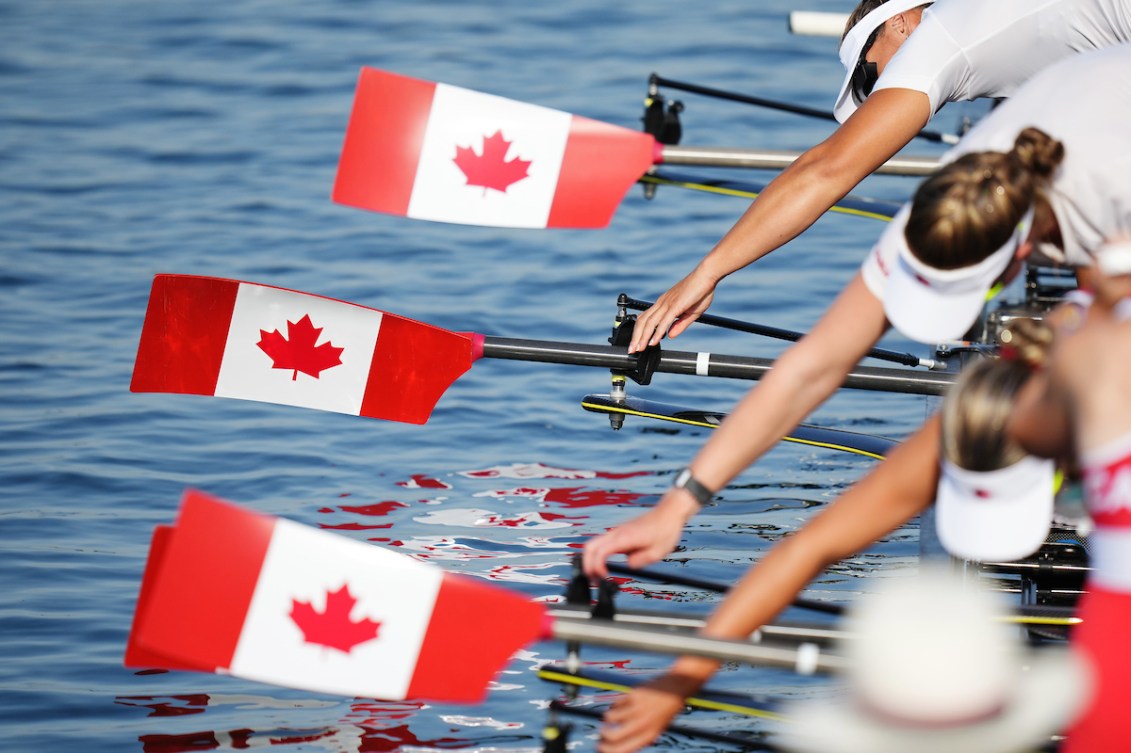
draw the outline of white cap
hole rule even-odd
[[[1055,462],[1048,459],[1026,456],[1014,464],[994,471],[977,472],[964,469],[946,460],[942,461],[936,500],[936,525],[940,541],[950,554],[965,560],[1010,562],[1028,556],[1039,549],[1048,536],[1054,508],[1055,488]]]
[[[907,243],[905,233],[899,233],[899,256],[885,283],[883,299],[885,313],[891,324],[907,337],[923,343],[935,343],[960,339],[978,319],[989,291],[1013,259],[1018,248],[1027,235],[1032,222],[1033,212],[1031,207],[1020,220],[1014,232],[1003,246],[978,263],[957,269],[942,270],[929,266],[914,256]]]
[[[873,32],[888,20],[898,14],[929,3],[932,0],[889,0],[864,16],[845,36],[840,46],[840,59],[846,70],[846,75],[839,92],[833,111],[837,120],[842,123],[847,120],[861,103],[856,101],[851,85],[852,75],[859,61],[860,55],[866,42]]]
[[[875,593],[861,598],[849,617],[853,637],[844,648],[851,662],[844,676],[845,694],[794,702],[784,710],[791,722],[782,728],[781,744],[786,750],[810,753],[952,753],[963,750],[981,753],[1015,753],[1034,749],[1069,723],[1090,700],[1091,678],[1081,658],[1062,649],[1025,650],[1012,627],[997,619],[1006,612],[994,596],[946,571],[925,567],[922,576],[886,578]]]

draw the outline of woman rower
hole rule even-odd
[[[892,324],[929,342],[960,338],[981,313],[986,295],[998,279],[1019,272],[1020,262],[1035,251],[1043,260],[1086,269],[1103,238],[1131,231],[1131,152],[1126,147],[1124,123],[1131,122],[1131,44],[1072,57],[1039,74],[971,130],[945,159],[950,163],[922,184],[913,203],[898,213],[856,275],[809,334],[783,353],[771,371],[743,398],[654,508],[585,544],[584,569],[593,578],[606,576],[605,560],[613,554],[627,554],[631,566],[640,567],[661,559],[676,547],[684,524],[722,487],[772,447],[832,393]],[[945,249],[945,243],[979,248],[990,260],[942,272],[912,258],[909,244],[922,254],[928,243]],[[905,285],[912,287],[914,296],[902,295]]]
[[[789,605],[799,591],[829,565],[858,552],[924,511],[937,497],[939,537],[949,553],[967,560],[998,561],[1027,557],[1046,541],[1053,507],[1053,476],[1051,462],[1029,456],[1003,430],[1017,393],[1026,384],[1048,347],[1042,324],[1030,327],[1017,321],[1004,334],[1024,356],[1015,360],[984,359],[967,368],[948,394],[942,410],[870,472],[794,534],[781,540],[734,586],[710,617],[701,633],[715,637],[738,638],[747,636]],[[685,699],[698,691],[716,671],[720,663],[698,657],[681,657],[658,679],[618,699],[606,714],[598,750],[602,753],[630,753],[652,742],[684,707]]]
[[[991,255],[1001,266],[993,276],[979,264],[972,279],[962,281],[978,289],[974,318],[996,276],[1007,273],[1013,259],[1027,257],[1035,244],[1049,244],[1043,251],[1079,249],[1085,258],[1064,257],[1064,263],[1085,264],[1092,247],[1091,228],[1105,236],[1131,230],[1129,211],[1131,160],[1120,125],[1131,120],[1131,44],[1066,60],[1037,76],[967,134],[951,156],[1012,143],[1026,126],[1034,125],[1065,143],[1063,160],[1053,171],[1048,164],[1049,143],[1035,151],[1024,146],[1016,156],[1025,178],[1015,187],[1016,173],[986,183],[982,170],[968,179],[982,188],[952,199],[955,228],[967,222],[1006,251]],[[606,576],[605,559],[616,553],[628,553],[630,566],[640,567],[665,557],[677,544],[684,524],[712,495],[779,440],[840,385],[843,378],[888,328],[883,304],[885,273],[905,243],[902,221],[891,224],[871,257],[810,334],[789,349],[716,430],[687,470],[652,510],[587,543],[584,553],[585,570],[592,577]],[[938,475],[939,425],[937,415],[845,494],[800,531],[774,547],[714,613],[704,632],[713,636],[744,637],[778,613],[826,565],[861,549],[926,508],[934,497]],[[649,744],[718,665],[708,660],[683,657],[660,679],[621,698],[608,712],[599,750],[603,753],[628,753]],[[1033,213],[1043,220],[1026,233],[1015,231],[1038,197],[1050,210]],[[941,194],[926,191],[902,217],[932,211]],[[947,338],[961,337],[969,323],[949,317]],[[945,303],[955,289],[924,289],[923,297]],[[965,161],[940,172],[938,180],[949,180],[947,170],[970,172]]]
[[[1125,703],[1131,688],[1131,651],[1127,651],[1125,630],[1131,615],[1131,321],[1124,303],[1131,289],[1131,240],[1116,241],[1099,254],[1099,267],[1106,275],[1098,280],[1096,302],[1089,308],[1083,325],[1075,332],[1058,337],[1047,366],[1032,384],[1036,391],[1021,401],[1010,429],[1025,445],[1037,440],[1052,440],[1050,445],[1070,448],[1079,458],[1084,479],[1086,504],[1095,526],[1088,541],[1091,568],[1078,611],[1083,623],[1072,631],[1071,642],[1090,660],[1097,691],[1083,715],[1070,729],[1061,753],[1131,750],[1131,724],[1126,720]]]
[[[953,101],[1010,96],[1027,79],[1050,64],[1076,53],[1131,41],[1131,2],[1124,0],[942,0],[932,5],[921,0],[863,0],[849,18],[839,55],[847,70],[834,112],[843,123],[827,140],[810,149],[773,181],[693,271],[658,298],[655,304],[637,318],[629,353],[681,333],[708,309],[719,281],[779,247],[799,235],[876,168],[903,148],[944,104]]]

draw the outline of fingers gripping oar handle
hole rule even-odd
[[[780,647],[756,644],[745,641],[712,638],[664,629],[620,625],[613,621],[595,620],[584,622],[572,620],[553,620],[548,631],[553,638],[641,651],[649,651],[667,654],[687,654],[727,661],[740,661],[755,665],[786,668],[805,674],[838,672],[846,668],[845,658],[834,655],[824,654],[816,644],[805,643],[795,647]]]
[[[702,314],[697,318],[698,322],[712,326],[794,342],[804,337],[805,333],[708,314]],[[866,356],[880,360],[884,360],[909,366],[921,366],[931,369],[943,368],[937,360],[921,358],[910,353],[903,353],[881,348],[871,348]],[[647,310],[653,306],[654,302],[645,301],[622,295],[618,300],[618,304],[636,310]]]
[[[600,367],[632,372],[638,367],[639,356],[628,353],[625,347],[553,342],[484,336],[479,340],[477,356],[489,358],[572,364]],[[655,371],[676,374],[725,377],[752,380],[761,379],[774,365],[773,359],[722,355],[703,352],[662,351],[655,365]],[[842,384],[844,388],[912,394],[943,395],[957,377],[952,372],[924,373],[880,367],[859,367],[847,375]]]

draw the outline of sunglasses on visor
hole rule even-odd
[[[880,29],[878,27],[867,40],[862,49],[856,66],[853,71],[851,82],[852,91],[857,101],[862,103],[872,92],[878,79],[877,63],[866,61],[866,56],[873,45]]]

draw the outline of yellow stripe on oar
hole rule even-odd
[[[631,409],[626,407],[616,407],[605,404],[593,403],[582,401],[582,407],[593,412],[610,413],[616,413],[672,422],[712,429],[718,427],[717,423]],[[860,448],[842,444],[810,440],[789,436],[783,436],[780,441],[851,453],[878,460],[884,459],[884,455],[865,450]]]
[[[646,174],[640,177],[639,182],[656,185],[664,185],[717,194],[753,199],[758,196],[760,192],[711,185],[703,183],[684,181]],[[891,221],[891,216],[882,213],[833,205],[828,211],[884,221]]]
[[[634,689],[629,685],[613,682],[600,680],[552,670],[540,669],[537,674],[540,679],[575,686],[601,690],[625,693]],[[745,715],[764,719],[781,720],[787,719],[781,714],[753,706],[715,701],[694,697],[690,697],[685,700],[685,704],[692,707]]]

